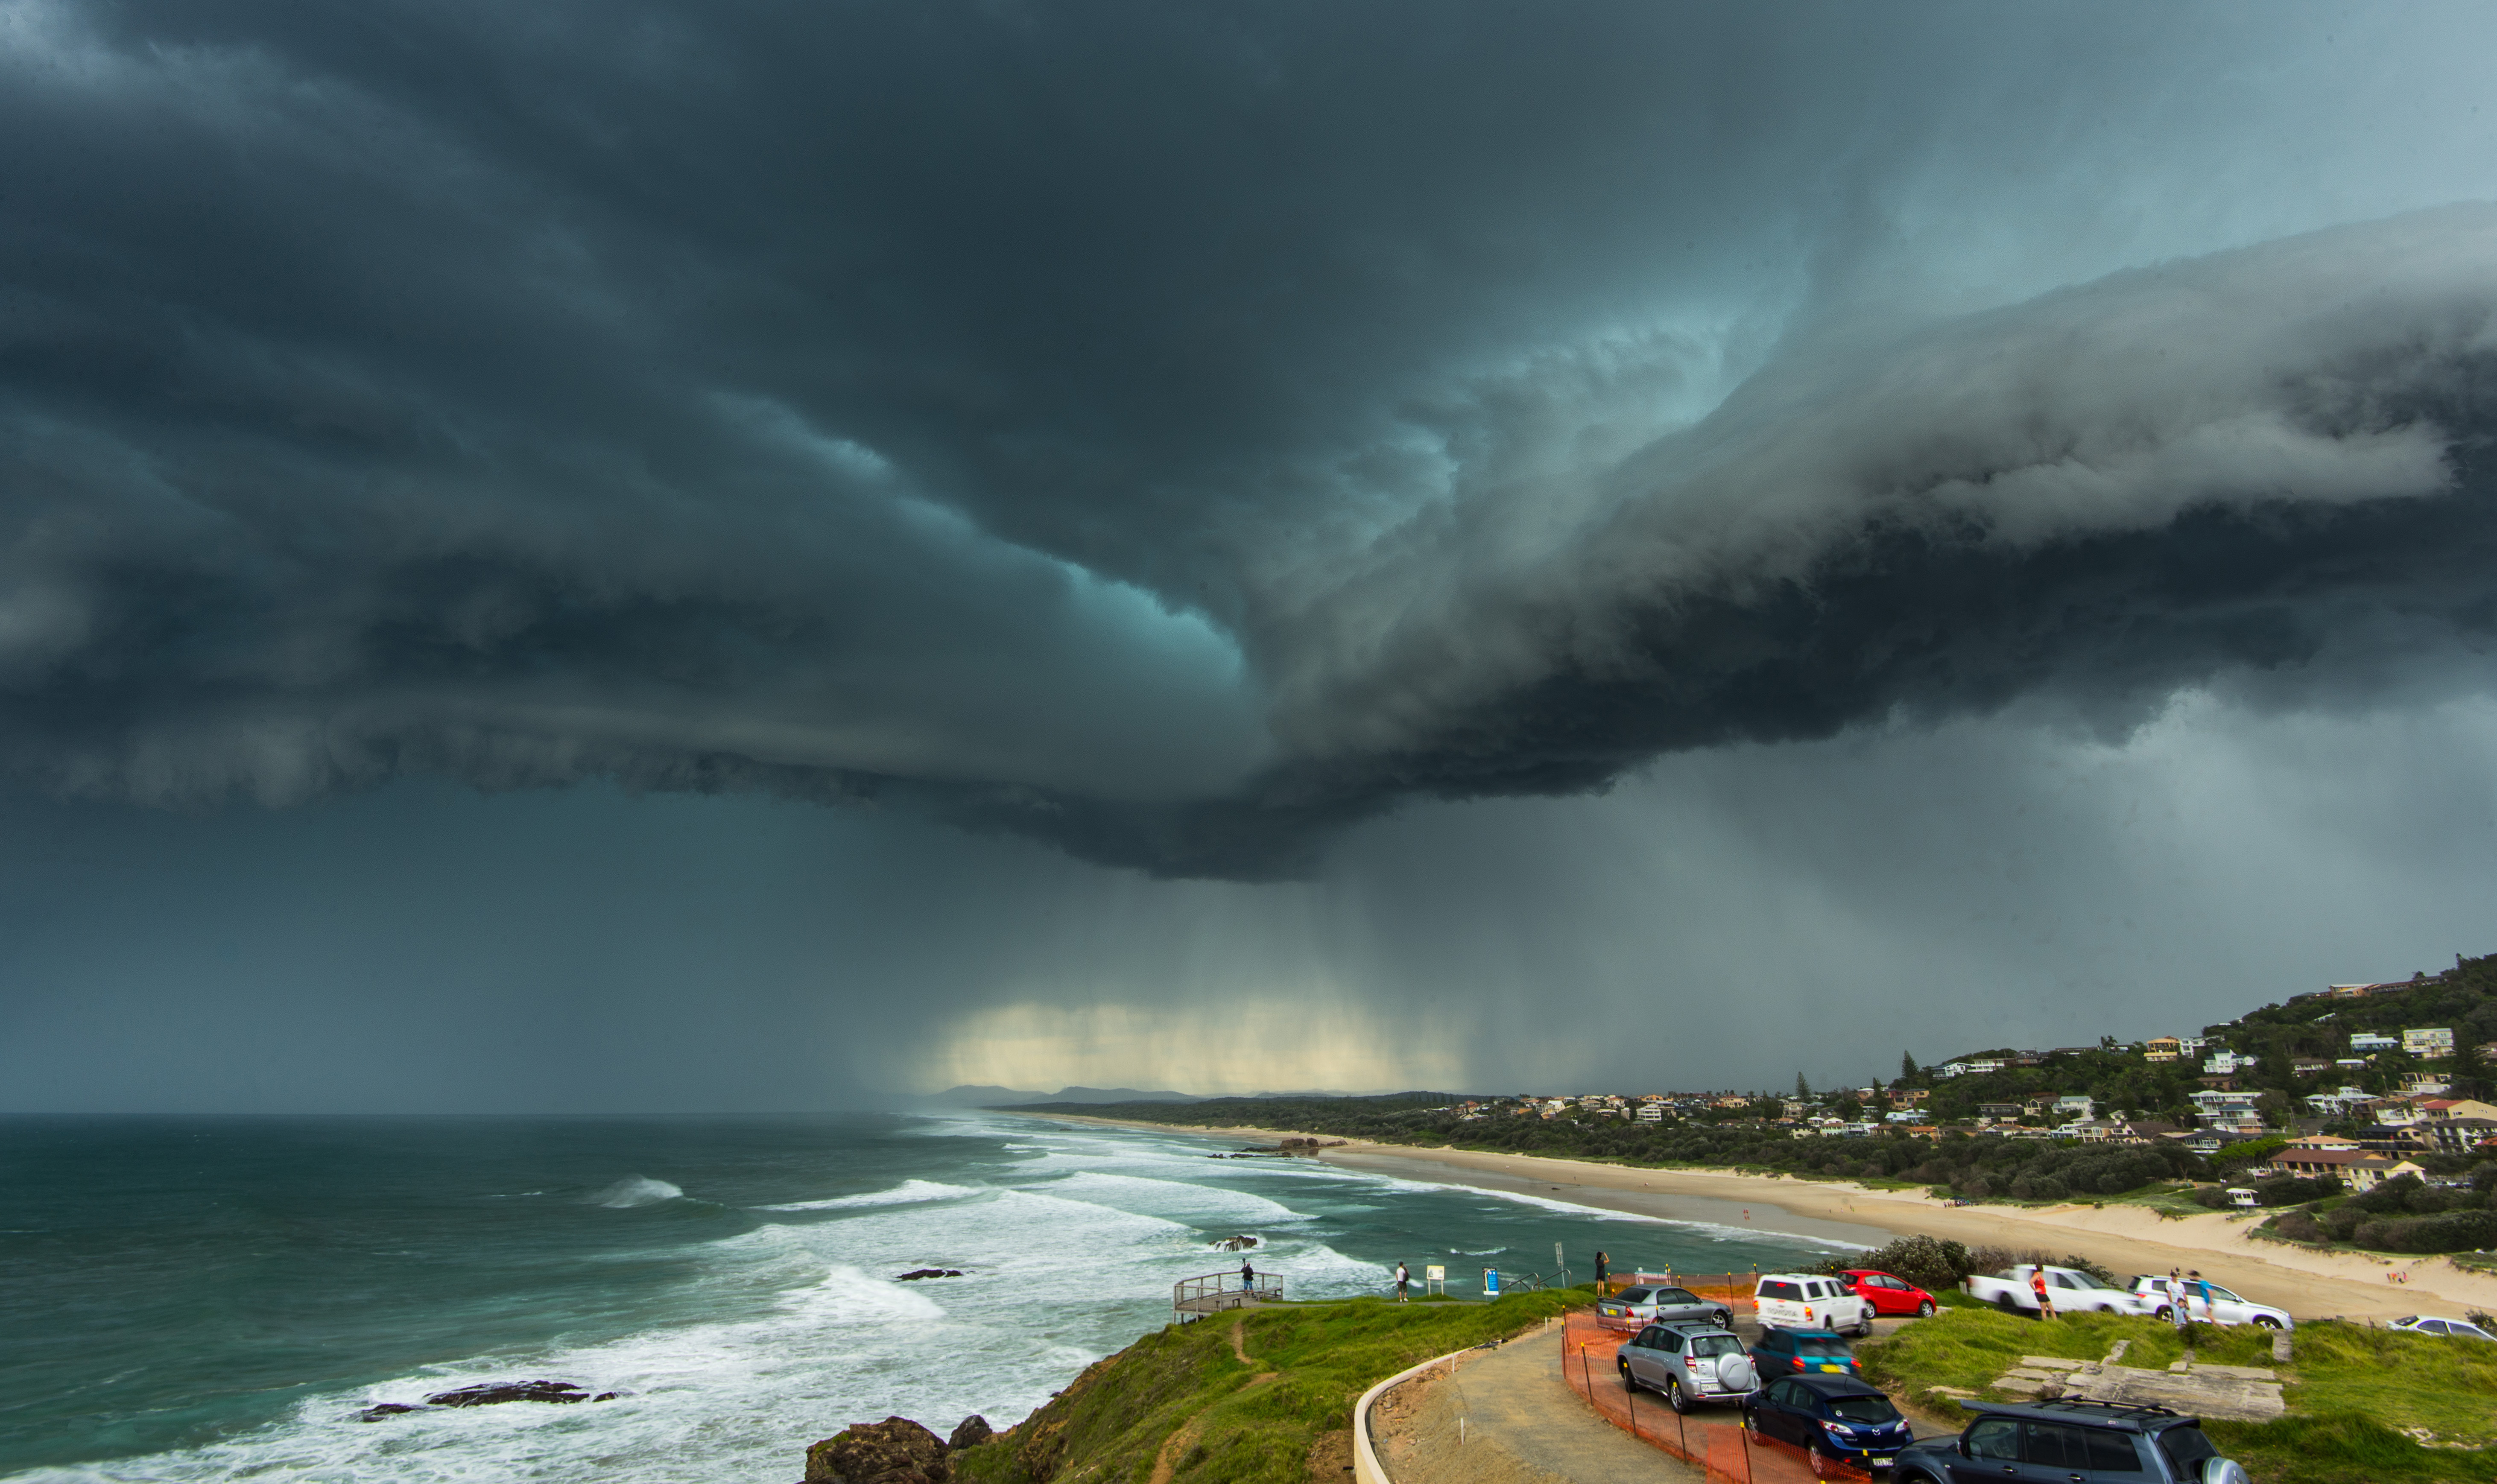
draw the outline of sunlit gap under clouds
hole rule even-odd
[[[953,1022],[924,1058],[917,1089],[928,1092],[964,1084],[1051,1092],[1069,1085],[1225,1094],[1300,1090],[1367,1091],[1456,1088],[1463,1080],[1464,1060],[1453,1026],[1422,1018],[1401,1021],[1356,1003],[1351,991],[1322,994],[1240,995],[1188,1004],[1020,1002],[973,1011]]]

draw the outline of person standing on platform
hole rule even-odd
[[[1245,1258],[1241,1272],[1241,1285],[1244,1293],[1253,1292],[1255,1279],[1255,1275],[1251,1261]]]
[[[1596,1286],[1599,1297],[1605,1296],[1608,1291],[1607,1283],[1609,1263],[1608,1254],[1600,1249],[1595,1254],[1595,1267]]]
[[[1395,1281],[1397,1301],[1401,1303],[1409,1302],[1407,1295],[1409,1273],[1406,1264],[1401,1259],[1396,1268]]]

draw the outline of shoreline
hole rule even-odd
[[[2138,1206],[1946,1207],[1918,1190],[1879,1190],[1857,1184],[1690,1167],[1651,1168],[1545,1156],[1346,1141],[1319,1150],[1317,1157],[1360,1172],[1504,1193],[1527,1193],[1601,1210],[1734,1226],[1824,1243],[1878,1246],[1892,1236],[1924,1235],[1975,1245],[2077,1252],[2120,1274],[2195,1268],[2256,1302],[2287,1309],[2295,1318],[2389,1318],[2423,1312],[2497,1310],[2497,1276],[2466,1272],[2439,1257],[2388,1258],[2307,1250],[2253,1239],[2253,1220],[2217,1212],[2180,1219]],[[1299,1130],[1158,1123],[1078,1115],[1016,1114],[1131,1130],[1242,1139],[1326,1138]],[[1727,1208],[1749,1214],[1729,1222],[1721,1216]],[[2387,1281],[2387,1273],[2406,1275],[2407,1282]]]

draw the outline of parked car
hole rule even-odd
[[[2293,1330],[2293,1321],[2285,1310],[2255,1304],[2215,1283],[2207,1284],[2209,1299],[2206,1305],[2200,1294],[2200,1279],[2184,1279],[2188,1319],[2225,1326],[2246,1323],[2268,1329]],[[2131,1289],[2150,1302],[2152,1313],[2164,1320],[2173,1320],[2167,1279],[2165,1275],[2134,1275],[2130,1283]]]
[[[1660,1391],[1677,1413],[1688,1412],[1695,1403],[1738,1401],[1757,1388],[1757,1371],[1738,1337],[1721,1326],[1705,1323],[1648,1325],[1617,1350],[1617,1366],[1628,1388]]]
[[[2130,1288],[2114,1288],[2087,1272],[2050,1265],[2044,1268],[2049,1297],[2059,1312],[2099,1311],[2141,1315],[2155,1312],[2158,1303]],[[2021,1264],[1993,1275],[1971,1275],[1962,1286],[1973,1297],[1995,1305],[2007,1312],[2020,1311],[2036,1314],[2038,1306],[2032,1280],[2035,1265]]]
[[[1913,1441],[1912,1430],[1889,1398],[1877,1387],[1852,1376],[1818,1374],[1787,1377],[1763,1387],[1744,1402],[1744,1422],[1754,1443],[1768,1437],[1793,1444],[1810,1452],[1817,1475],[1833,1461],[1867,1470],[1889,1468],[1898,1452]]]
[[[1876,1311],[1873,1303],[1856,1295],[1844,1279],[1821,1275],[1771,1274],[1760,1276],[1755,1284],[1755,1310],[1763,1329],[1843,1330],[1861,1336],[1870,1335]]]
[[[1597,1304],[1597,1322],[1602,1328],[1636,1331],[1655,1323],[1707,1322],[1723,1329],[1731,1324],[1731,1311],[1725,1304],[1704,1300],[1687,1289],[1671,1286],[1634,1285]]]
[[[1854,1375],[1860,1373],[1860,1367],[1841,1337],[1832,1332],[1802,1330],[1765,1330],[1750,1352],[1760,1384],[1797,1373],[1827,1373]]]
[[[2492,1341],[2497,1341],[2497,1336],[2464,1320],[2423,1316],[2409,1316],[2389,1322],[2388,1329],[2427,1335]]]
[[[1972,1484],[1975,1481],[2068,1480],[2080,1484],[2248,1484],[2249,1476],[2240,1466],[2221,1456],[2195,1418],[2161,1407],[2059,1400],[2023,1405],[1962,1401],[1962,1407],[1978,1414],[1957,1437],[1932,1437],[1912,1443],[1895,1457],[1894,1475],[1899,1484]]]
[[[1847,1270],[1842,1276],[1857,1295],[1870,1301],[1879,1315],[1912,1314],[1917,1317],[1929,1317],[1938,1308],[1932,1293],[1892,1275],[1873,1270]]]

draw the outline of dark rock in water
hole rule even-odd
[[[925,1268],[901,1275],[897,1280],[904,1281],[965,1276],[961,1270]]]
[[[369,1422],[381,1420],[387,1417],[418,1411],[420,1406],[398,1404],[380,1404],[366,1409],[359,1414],[359,1420]]]
[[[982,1414],[972,1414],[959,1424],[947,1441],[948,1449],[962,1449],[982,1443],[996,1436]]]
[[[899,1416],[892,1416],[877,1424],[854,1424],[835,1437],[808,1447],[805,1479],[807,1484],[949,1484],[950,1472],[945,1442],[920,1424]]]
[[[590,1400],[588,1392],[576,1384],[544,1380],[492,1383],[464,1388],[428,1397],[427,1404],[438,1406],[462,1407],[514,1402],[579,1403]]]
[[[605,1402],[618,1399],[627,1394],[618,1392],[610,1391],[601,1393],[591,1398],[591,1402]]]

